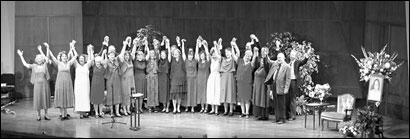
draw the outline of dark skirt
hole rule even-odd
[[[146,74],[143,72],[137,72],[133,73],[135,74],[135,79],[134,77],[135,81],[134,79],[135,83],[136,93],[140,93],[144,94],[143,98],[146,98],[147,97],[146,86],[147,88],[146,81]]]
[[[46,77],[45,73],[36,73],[35,77],[36,77],[34,84],[33,95],[33,108],[36,109],[47,109],[51,107],[50,96],[50,91],[49,82],[46,80],[45,75]]]
[[[147,77],[147,106],[151,106],[152,107],[157,106],[159,105],[158,96],[158,78],[157,74],[148,74]]]
[[[170,95],[169,90],[170,89],[169,82],[169,78],[167,73],[158,73],[158,92],[159,102],[162,103],[166,103],[170,100],[169,95]]]
[[[232,103],[236,104],[236,87],[235,78],[232,72],[225,72],[221,74],[221,90],[220,94],[221,96],[220,101],[223,103]]]
[[[121,97],[122,89],[121,84],[121,80],[119,74],[115,72],[113,72],[109,79],[108,79],[106,84],[107,90],[106,105],[112,105],[112,102],[115,105],[121,103],[122,98]],[[114,100],[114,102],[111,101]]]
[[[243,102],[247,102],[251,100],[252,98],[252,84],[247,83],[250,81],[246,81],[240,80],[238,81],[237,82],[238,97],[238,101]]]
[[[184,106],[191,106],[189,107],[196,106],[197,104],[196,99],[197,95],[196,88],[196,77],[187,77],[187,87],[186,100],[185,98],[183,102],[186,102],[181,104],[184,104]]]
[[[74,105],[74,99],[73,84],[71,79],[71,75],[69,72],[63,71],[62,72],[58,72],[56,80],[55,89],[55,107],[60,108],[72,108]]]
[[[90,102],[93,104],[103,104],[104,100],[104,93],[105,87],[104,74],[103,72],[99,73],[95,70],[94,71],[91,84],[90,93]]]

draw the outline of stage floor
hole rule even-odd
[[[78,114],[74,114],[73,109],[68,109],[68,113],[72,116],[70,120],[60,121],[59,117],[59,110],[55,108],[49,109],[49,113],[50,121],[41,120],[36,122],[37,114],[36,110],[32,110],[32,100],[26,99],[6,108],[16,111],[16,115],[1,113],[1,131],[19,132],[27,134],[45,135],[63,137],[108,138],[150,138],[155,137],[176,138],[180,136],[183,138],[191,137],[192,138],[202,138],[205,134],[209,137],[218,138],[230,138],[234,137],[243,138],[272,138],[276,137],[297,138],[338,138],[342,137],[333,123],[329,123],[329,128],[325,128],[323,132],[318,126],[318,120],[316,120],[316,128],[314,131],[312,125],[313,116],[308,114],[307,124],[307,128],[304,128],[304,116],[298,116],[296,121],[288,121],[284,124],[272,123],[274,115],[270,115],[269,121],[257,121],[252,115],[249,119],[243,118],[239,118],[237,112],[233,117],[219,115],[219,116],[197,113],[184,113],[179,114],[165,113],[151,113],[145,112],[141,114],[141,126],[139,131],[133,131],[129,130],[130,124],[130,116],[115,119],[118,121],[128,123],[125,125],[115,123],[112,129],[110,124],[102,125],[102,123],[112,121],[107,114],[103,119],[96,119],[93,117],[86,119],[80,119]],[[394,119],[384,116],[384,136],[390,138],[409,138],[409,123],[405,121]]]

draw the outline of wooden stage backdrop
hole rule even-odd
[[[207,40],[215,40],[221,36],[224,40],[224,46],[228,45],[232,37],[237,37],[241,49],[249,39],[249,34],[253,33],[258,36],[263,45],[270,33],[287,31],[302,35],[313,43],[321,59],[318,76],[314,79],[316,83],[331,83],[333,96],[345,93],[352,93],[358,98],[363,98],[366,94],[359,80],[359,74],[358,67],[350,54],[362,57],[360,46],[364,46],[367,50],[378,51],[387,43],[389,44],[388,53],[399,52],[398,60],[406,63],[396,71],[385,97],[387,103],[382,104],[382,110],[385,114],[408,121],[409,95],[406,50],[405,13],[404,2],[336,2],[328,1],[318,2],[300,1],[296,2],[276,1],[264,1],[260,2],[246,1],[229,2],[225,1],[218,2],[214,1],[192,1],[174,2],[166,1],[156,2],[140,1],[136,2],[126,1],[86,1],[81,3],[75,2],[16,2],[16,49],[25,49],[25,57],[32,62],[37,51],[34,47],[48,39],[55,54],[61,50],[68,50],[67,41],[74,39],[78,40],[80,46],[91,43],[99,49],[105,35],[110,35],[110,43],[115,45],[119,49],[126,35],[150,23],[172,39],[177,35],[187,39],[187,44],[193,47],[196,36],[201,35]],[[15,66],[16,80],[19,94],[24,97],[32,97],[32,92],[29,83],[29,70],[23,68],[21,62],[16,62]],[[52,87],[57,72],[53,69],[51,83]],[[15,55],[16,60],[20,59]]]

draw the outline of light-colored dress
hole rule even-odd
[[[159,105],[158,90],[158,77],[157,73],[158,69],[158,63],[156,59],[151,59],[149,60],[148,61],[146,70],[147,74],[147,106],[154,107]]]
[[[207,90],[206,88],[207,96],[207,104],[216,105],[220,105],[221,100],[220,102],[221,80],[221,76],[219,71],[220,69],[220,58],[215,59],[213,57],[210,66],[210,71],[211,71],[207,81]]]
[[[89,69],[89,63],[82,65],[78,63],[76,63],[76,68],[75,77],[74,88],[75,100],[74,111],[82,112],[86,112],[90,111],[90,88]]]
[[[72,108],[74,105],[74,96],[73,85],[70,72],[70,67],[72,63],[70,62],[65,63],[61,62],[57,62],[58,70],[55,87],[55,107],[60,108]]]
[[[51,107],[50,96],[50,88],[48,80],[50,79],[49,73],[48,71],[47,64],[37,65],[39,64],[30,64],[30,68],[32,69],[32,74],[30,82],[33,84],[34,84],[33,95],[33,108],[36,109],[47,109]]]

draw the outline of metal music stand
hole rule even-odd
[[[111,125],[112,123],[111,128],[113,128],[114,123],[125,124],[127,123],[120,122],[116,122],[115,120],[115,116],[113,115],[111,116],[112,120],[109,122],[105,122],[101,124],[105,125],[103,124],[107,124],[111,123]],[[112,110],[114,110],[114,91],[112,86],[112,108],[113,106]],[[113,111],[112,113],[114,113]]]
[[[134,131],[138,131],[140,128],[140,113],[138,109],[139,107],[140,100],[143,95],[142,93],[137,93],[135,92],[133,86],[131,89],[130,103],[130,107],[132,104],[134,99],[135,107],[135,112],[130,115],[130,127],[129,129]],[[136,126],[137,124],[137,119],[136,119],[138,116],[138,127]],[[133,116],[134,118],[134,122],[132,122]]]

